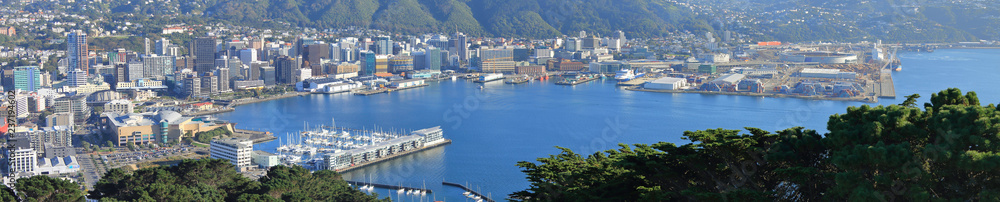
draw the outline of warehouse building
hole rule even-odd
[[[801,70],[799,76],[802,77],[816,78],[837,79],[853,79],[857,78],[857,73],[851,72],[843,72],[838,69],[821,69],[809,68],[805,68]]]
[[[677,90],[687,85],[686,79],[682,78],[666,77],[654,80],[643,85],[643,87],[647,89],[666,90]]]

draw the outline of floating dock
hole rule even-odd
[[[442,182],[443,185],[447,185],[456,187],[461,188],[464,190],[473,194],[481,197],[484,201],[491,202],[496,202],[486,196],[479,193],[460,184],[447,182]]]
[[[432,190],[428,189],[420,188],[415,188],[402,186],[390,185],[381,184],[366,182],[346,181],[350,184],[354,186],[363,186],[367,185],[369,186],[373,186],[377,188],[391,189],[394,190],[404,189],[409,190],[418,190],[423,191],[427,193],[432,193]]]

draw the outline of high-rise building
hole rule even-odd
[[[229,160],[236,167],[237,171],[241,171],[250,167],[251,159],[253,151],[253,141],[245,139],[233,138],[227,139],[216,139],[211,142],[210,151],[210,158]]]
[[[473,66],[480,68],[483,72],[496,72],[511,73],[515,71],[515,63],[513,60],[513,49],[488,49],[486,50],[481,50],[479,56],[475,58]]]
[[[258,71],[259,71],[261,76],[260,78],[264,81],[264,85],[270,86],[272,85],[276,85],[276,72],[274,67],[268,66],[263,66],[265,67],[261,67]]]
[[[580,39],[584,42],[582,42],[582,47],[581,49],[589,50],[593,50],[598,48],[601,47],[601,39],[596,37],[597,36],[590,36],[588,37]]]
[[[19,66],[14,68],[14,74],[13,78],[14,82],[14,88],[26,91],[36,91],[37,88],[41,87],[41,77],[40,70],[38,66]]]
[[[469,56],[468,52],[468,48],[467,43],[468,43],[467,36],[463,33],[457,32],[453,38],[449,39],[450,48],[453,49],[452,53],[458,56],[460,62],[467,61]]]
[[[199,74],[211,72],[215,65],[216,53],[216,49],[217,43],[215,37],[198,37],[191,41],[191,55],[195,56],[195,66],[194,70]]]
[[[390,72],[395,73],[400,73],[414,70],[414,60],[412,56],[393,56],[393,57],[389,59],[389,68]]]
[[[163,56],[153,55],[151,56],[146,56],[143,60],[143,76],[147,78],[155,78],[160,79],[174,74],[176,64],[175,66],[176,59],[172,56]]]
[[[261,77],[262,75],[260,70],[264,67],[268,66],[267,62],[260,61],[256,61],[251,63],[249,70],[248,78],[245,80],[253,80],[262,79]],[[276,78],[272,76],[272,80]]]
[[[443,65],[443,61],[446,56],[447,58],[447,54],[442,52],[442,50],[437,48],[430,48],[425,51],[426,59],[425,58],[426,66],[425,64],[426,69],[434,70],[436,71],[440,70]]]
[[[574,51],[578,51],[582,49],[582,40],[581,40],[578,38],[572,37],[567,39],[563,47],[564,47],[565,50]]]
[[[367,76],[372,75],[376,72],[376,54],[370,51],[361,51],[359,54],[359,58],[361,61],[361,65],[360,69],[361,75]]]
[[[67,40],[67,53],[69,65],[70,69],[79,69],[83,71],[85,77],[89,75],[89,65],[88,58],[89,56],[87,38],[87,34],[78,30],[73,32],[69,33]]]
[[[82,86],[87,84],[87,74],[81,69],[75,69],[67,73],[67,81],[69,86],[74,87]]]
[[[54,113],[69,113],[73,114],[74,122],[77,123],[85,123],[90,116],[91,112],[91,107],[86,105],[86,95],[78,95],[74,96],[68,97],[63,97],[55,99],[54,104]]]
[[[142,78],[146,78],[144,73],[143,73],[145,69],[143,63],[138,61],[128,62],[128,67],[126,71],[127,73],[127,78],[125,78],[129,81],[132,81],[137,80]]]
[[[217,84],[219,93],[220,92],[226,92],[230,91],[230,68],[220,68],[216,69],[215,75],[218,75]]]
[[[298,59],[286,56],[282,56],[275,60],[276,78],[277,82],[283,84],[288,83],[292,83],[296,82],[299,73],[300,65],[301,64]]]
[[[240,51],[240,55],[239,58],[242,63],[246,65],[251,65],[252,62],[260,60],[258,58],[257,50],[253,49],[244,49]]]
[[[311,44],[304,48],[303,57],[304,62],[308,62],[309,66],[321,64],[321,59],[330,59],[330,46],[327,44]]]
[[[115,86],[117,83],[124,82],[128,82],[128,65],[123,63],[119,64],[114,64],[115,74],[114,73]]]
[[[329,50],[329,54],[330,54],[329,58],[331,62],[338,62],[343,61],[342,58],[343,56],[341,52],[342,51],[339,45],[335,43],[331,44],[330,45]]]
[[[379,37],[375,37],[375,47],[374,52],[377,54],[381,55],[385,55],[392,54],[393,46],[392,39],[388,36],[377,36]]]
[[[202,85],[201,78],[195,75],[189,75],[189,76],[183,79],[184,85],[184,90],[185,94],[191,97],[203,97],[206,96],[202,94],[201,83]]]
[[[375,60],[375,73],[388,73],[389,68],[388,70],[389,59],[388,55],[376,55]]]
[[[167,54],[171,52],[169,49],[171,45],[168,39],[164,38],[162,38],[154,42],[155,43],[154,54],[161,55],[169,55]]]
[[[202,95],[206,96],[210,96],[218,93],[219,91],[219,81],[218,76],[215,75],[211,72],[209,72],[204,74],[201,77],[201,86]]]
[[[618,39],[623,43],[627,40],[626,39],[624,32],[620,30],[617,30]]]

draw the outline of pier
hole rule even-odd
[[[391,189],[394,190],[404,189],[409,190],[418,190],[423,191],[427,193],[432,193],[432,190],[428,189],[420,188],[416,188],[401,186],[391,185],[379,184],[375,183],[365,182],[348,181],[346,182],[354,186],[363,186],[367,185],[369,186],[373,186],[377,188]]]
[[[594,77],[592,78],[584,78],[570,82],[566,81],[561,81],[555,83],[558,85],[576,85],[592,81],[599,79],[601,77]]]
[[[891,70],[883,68],[880,73],[880,80],[876,84],[875,90],[878,97],[883,98],[896,98],[896,93],[895,93]]]
[[[336,172],[341,173],[346,172],[382,162],[404,156],[414,153],[434,148],[450,144],[452,141],[448,139],[443,139],[445,140],[434,144],[430,144],[420,148],[404,151],[392,154],[384,157],[380,157],[374,160],[361,163],[348,167],[340,169],[335,170]]]
[[[270,132],[262,131],[257,131],[241,129],[235,129],[234,127],[233,135],[243,137],[253,141],[254,144],[266,142],[271,141],[277,139],[277,137],[273,136]]]
[[[443,185],[447,185],[457,187],[462,189],[473,194],[481,197],[484,201],[491,202],[495,202],[495,201],[482,194],[479,193],[460,184],[447,182],[442,182]]]
[[[356,95],[366,95],[364,96],[385,93],[410,89],[429,86],[429,84],[422,84],[420,85],[413,86],[402,88],[384,88],[376,90],[359,91],[354,93]]]
[[[617,85],[622,86],[638,86],[650,81],[654,80],[657,78],[639,77],[641,78],[636,78],[626,81],[622,82],[618,82]]]

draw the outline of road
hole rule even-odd
[[[89,154],[83,153],[79,153],[78,158],[83,171],[84,177],[88,190],[92,190],[94,185],[95,185],[103,174],[106,173],[106,168],[102,165],[95,165],[95,160],[100,162],[100,159],[95,159]]]

